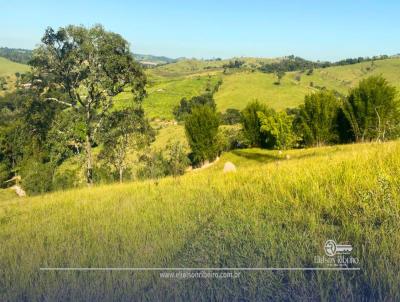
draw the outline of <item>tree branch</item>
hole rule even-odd
[[[69,107],[76,108],[73,104],[66,102],[60,100],[56,98],[45,98],[46,102],[47,100],[52,101],[54,101],[60,104],[62,104]]]

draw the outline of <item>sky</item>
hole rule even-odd
[[[231,0],[173,1],[169,0],[159,1],[125,1],[117,0],[111,1],[93,0],[81,1],[74,0],[62,1],[22,1],[0,0],[0,46],[32,49],[39,44],[45,29],[49,26],[55,28],[71,24],[89,26],[100,23],[108,30],[119,33],[129,42],[134,53],[162,55],[174,58],[181,57],[212,58],[218,57],[225,58],[245,56],[264,57],[276,57],[294,54],[308,59],[333,61],[349,57],[370,56],[384,54],[392,55],[400,53],[400,1],[338,0],[299,0],[273,1]]]

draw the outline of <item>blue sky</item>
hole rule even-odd
[[[200,58],[244,56],[273,57],[293,54],[315,60],[336,60],[348,57],[353,57],[400,53],[400,1],[371,1],[349,0],[313,1],[309,0],[295,1],[237,1],[233,0],[173,1],[119,1],[74,1],[9,1],[0,0],[0,46],[32,48],[39,43],[45,29],[48,25],[56,28],[69,24],[82,24],[86,26],[101,23],[109,30],[117,32],[129,41],[134,52],[175,57],[195,57]]]

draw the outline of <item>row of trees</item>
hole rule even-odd
[[[377,60],[381,60],[389,58],[389,56],[385,55],[371,57],[366,57],[350,58],[334,62],[323,61],[323,62],[318,61],[316,62],[304,59],[303,58],[291,55],[286,57],[279,61],[270,63],[265,63],[260,66],[259,70],[266,73],[279,73],[295,71],[303,71],[308,70],[308,75],[311,74],[314,68],[325,68],[333,66],[338,66],[349,65],[369,61],[373,62]]]
[[[212,95],[203,95],[181,103],[177,108],[176,112],[184,113],[183,117],[186,133],[192,152],[190,157],[193,164],[200,165],[206,161],[213,161],[220,152],[235,148],[248,147],[258,147],[274,149],[285,149],[341,143],[373,141],[380,141],[397,138],[400,134],[400,109],[395,87],[391,86],[382,76],[374,76],[361,81],[358,86],[350,90],[346,98],[334,91],[324,89],[306,96],[303,104],[298,107],[278,112],[271,108],[257,101],[250,102],[241,112],[232,109],[223,114],[216,112],[216,106]],[[239,122],[243,125],[240,132],[233,128],[221,130],[220,124],[233,124]]]
[[[242,112],[243,131],[251,146],[281,149],[306,146],[318,146],[335,143],[361,142],[374,140],[381,141],[396,138],[400,133],[400,120],[399,103],[396,93],[396,89],[392,86],[381,76],[373,76],[361,81],[357,87],[350,90],[348,96],[342,99],[335,91],[323,90],[306,96],[303,104],[296,108],[278,112],[256,101],[249,104]]]

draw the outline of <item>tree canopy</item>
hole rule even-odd
[[[128,42],[119,35],[105,30],[102,26],[98,25],[91,28],[71,25],[57,30],[51,28],[47,29],[42,39],[42,44],[33,52],[32,65],[34,78],[33,83],[43,99],[53,101],[71,109],[70,113],[84,117],[85,125],[86,175],[88,184],[93,183],[93,161],[91,148],[95,141],[95,136],[103,121],[113,105],[113,97],[129,87],[133,94],[132,102],[140,102],[144,96],[146,79],[139,64],[135,61],[130,51]],[[66,95],[63,99],[49,96],[52,91],[60,91]]]

